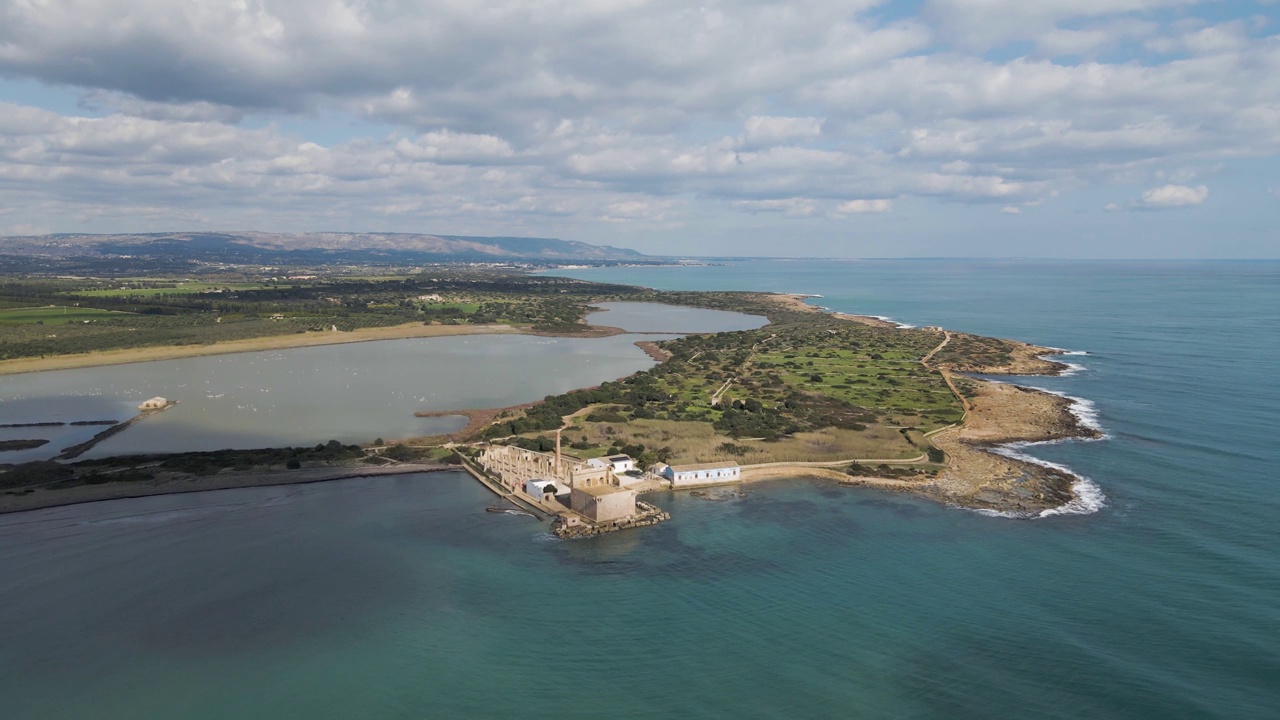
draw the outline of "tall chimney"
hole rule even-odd
[[[555,468],[558,475],[562,467],[561,456],[561,429],[556,429],[555,434]]]

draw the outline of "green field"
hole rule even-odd
[[[24,308],[0,309],[0,324],[33,324],[56,325],[123,315],[119,313],[91,308],[59,306],[45,306]]]
[[[159,282],[152,280],[137,282],[123,282],[121,287],[97,290],[78,290],[74,294],[92,297],[150,297],[163,295],[194,294],[219,291],[230,292],[263,289],[271,285],[262,283],[229,282],[225,283],[190,281]]]

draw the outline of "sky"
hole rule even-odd
[[[734,2],[669,0],[0,0],[0,234],[143,232],[174,230],[360,231],[552,237],[633,248],[651,254],[867,257],[1280,258],[1280,0],[738,0]]]

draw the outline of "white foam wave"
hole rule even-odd
[[[1063,505],[1034,514],[984,509],[975,509],[977,513],[988,516],[1025,519],[1050,517],[1055,515],[1090,514],[1097,512],[1106,505],[1106,498],[1101,488],[1091,479],[1076,472],[1067,466],[1044,460],[1022,452],[1024,448],[1040,445],[1054,445],[1069,441],[1091,442],[1109,439],[1111,435],[1101,425],[1096,404],[1092,400],[1037,386],[1023,385],[1029,388],[1071,400],[1068,410],[1081,426],[1097,432],[1099,436],[1086,438],[1070,437],[1034,442],[1012,442],[993,447],[989,450],[1002,456],[1056,470],[1074,478],[1072,485],[1072,499]],[[988,380],[995,383],[1010,384],[999,380]]]
[[[1099,433],[1099,437],[1091,438],[1068,438],[1078,440],[1087,441],[1109,439],[1110,435],[1101,424],[1098,408],[1094,402],[1088,399],[1070,395],[1063,392],[1032,385],[1026,385],[1026,387],[1060,397],[1071,401],[1068,410],[1081,426]],[[1048,441],[1049,443],[1060,442],[1060,441]]]
[[[1059,373],[1056,377],[1068,377],[1073,376],[1085,370],[1085,366],[1079,364],[1067,362],[1067,369]]]
[[[900,322],[888,316],[878,315],[870,315],[868,316],[882,321],[894,324],[896,329],[913,329],[917,327],[914,325]]]
[[[1091,479],[1076,472],[1064,465],[1044,460],[1022,452],[1021,449],[1032,445],[1055,444],[1063,440],[1054,440],[1034,443],[1026,442],[1010,443],[992,448],[992,452],[1013,459],[1056,470],[1074,478],[1071,488],[1073,497],[1067,503],[1035,513],[1022,513],[1014,511],[999,511],[987,509],[976,509],[977,513],[988,516],[1021,519],[1033,519],[1050,517],[1060,515],[1084,515],[1096,513],[1106,506],[1106,497],[1101,488]]]

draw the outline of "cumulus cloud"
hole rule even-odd
[[[820,206],[816,201],[803,198],[786,198],[784,199],[752,200],[734,201],[733,206],[737,209],[750,212],[782,213],[790,217],[811,217],[818,213]]]
[[[816,138],[821,134],[821,120],[817,118],[801,117],[751,116],[744,124],[744,144],[752,146],[765,146],[778,144],[789,141]]]
[[[836,207],[836,212],[842,214],[886,213],[892,211],[892,201],[889,199],[855,199],[840,203]]]
[[[1197,19],[1193,0],[928,0],[912,18],[886,12],[880,0],[822,0],[688,3],[677,0],[548,0],[534,4],[487,0],[275,0],[175,4],[166,0],[69,0],[57,3],[10,2],[0,5],[0,75],[78,92],[84,116],[12,104],[0,106],[0,207],[40,208],[51,217],[96,217],[115,206],[134,208],[141,218],[164,208],[195,218],[398,218],[402,224],[478,217],[494,231],[541,227],[542,234],[575,222],[662,223],[697,209],[820,219],[849,214],[889,212],[897,198],[990,205],[1011,212],[1096,184],[1151,188],[1126,208],[1165,208],[1204,203],[1207,188],[1191,184],[1224,161],[1280,154],[1280,39],[1249,18]]]
[[[1204,185],[1194,187],[1170,184],[1144,191],[1139,202],[1140,206],[1153,209],[1163,209],[1199,205],[1205,201],[1209,193],[1208,187]]]

